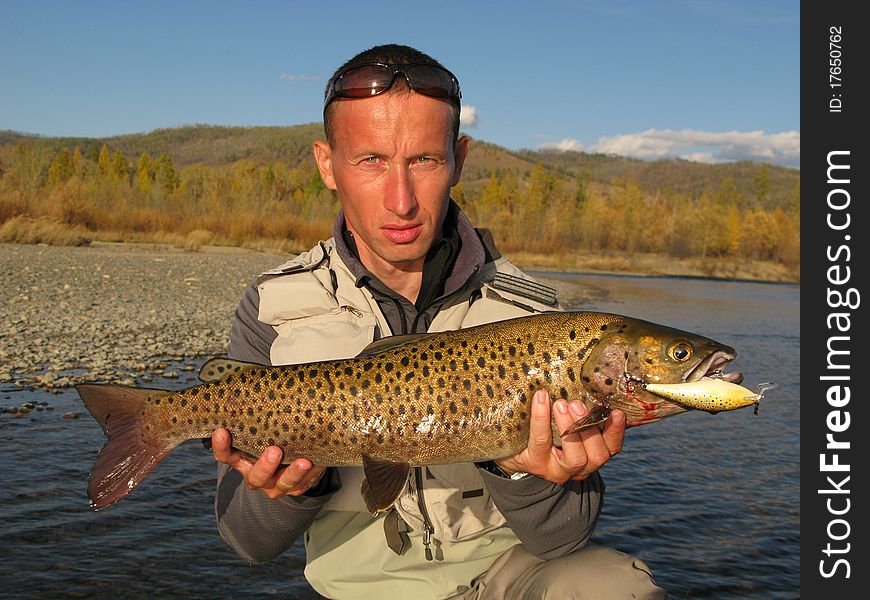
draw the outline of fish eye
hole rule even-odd
[[[686,342],[677,342],[668,347],[668,354],[670,358],[679,362],[683,362],[689,359],[693,353],[693,349],[691,345]]]

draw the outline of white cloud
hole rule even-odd
[[[553,141],[540,144],[539,148],[543,150],[572,151],[578,152],[583,150],[584,146],[580,141],[572,138],[565,138],[560,141]]]
[[[293,80],[302,81],[320,81],[322,77],[318,76],[292,75],[291,74],[281,74],[279,79],[287,81],[295,81]]]
[[[460,113],[460,126],[466,128],[472,128],[477,126],[480,122],[480,118],[476,107],[468,105],[462,105]]]
[[[672,157],[679,157],[699,162],[715,163],[742,160],[763,161],[793,167],[800,167],[800,134],[797,130],[768,135],[762,131],[738,132],[709,132],[694,130],[660,130],[650,129],[636,134],[626,134],[602,138],[588,149],[592,152],[614,154],[650,160]]]

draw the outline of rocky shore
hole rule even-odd
[[[234,310],[245,289],[260,272],[278,265],[287,258],[237,249],[209,249],[203,252],[187,252],[167,246],[143,244],[116,244],[96,243],[89,247],[59,247],[40,245],[0,245],[0,385],[8,389],[36,388],[59,389],[83,381],[141,383],[158,378],[177,378],[179,370],[195,371],[206,356],[225,354]]]

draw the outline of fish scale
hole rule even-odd
[[[270,445],[282,447],[285,462],[302,456],[321,466],[364,466],[368,482],[367,502],[381,510],[395,500],[411,466],[479,461],[510,457],[528,445],[532,397],[537,390],[547,390],[552,402],[559,398],[582,401],[591,411],[566,432],[554,431],[554,438],[600,424],[614,407],[626,411],[628,425],[647,423],[693,408],[647,392],[644,383],[679,383],[715,362],[717,368],[736,357],[733,349],[708,338],[620,315],[580,311],[537,314],[455,331],[388,338],[375,342],[356,358],[292,365],[267,367],[218,358],[204,364],[200,376],[206,383],[175,392],[110,385],[82,384],[76,389],[109,438],[92,471],[89,492],[94,509],[113,503],[128,494],[163,457],[184,440],[209,437],[217,426],[229,429],[235,447],[257,457]]]

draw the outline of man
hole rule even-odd
[[[455,77],[429,56],[406,46],[386,45],[364,51],[339,68],[327,84],[324,113],[325,140],[314,143],[314,157],[325,185],[337,192],[342,208],[335,222],[334,237],[262,277],[248,290],[237,311],[229,349],[231,357],[267,365],[353,357],[373,340],[393,335],[454,329],[555,308],[553,290],[537,284],[500,256],[486,233],[474,229],[448,194],[459,180],[470,142],[459,134],[460,89]],[[362,473],[360,468],[324,468],[301,457],[283,466],[281,449],[271,446],[255,461],[233,448],[227,430],[216,429],[211,442],[220,465],[215,511],[222,536],[241,556],[252,562],[271,560],[304,534],[307,555],[306,578],[319,593],[331,598],[665,598],[641,562],[607,548],[585,548],[600,512],[604,487],[598,469],[622,448],[625,417],[615,410],[604,427],[570,437],[556,448],[551,437],[551,404],[545,392],[538,392],[533,399],[529,447],[514,456],[488,463],[415,468],[402,495],[392,510],[373,518],[359,495]],[[562,430],[587,412],[581,403],[558,400],[552,404],[553,420]]]

